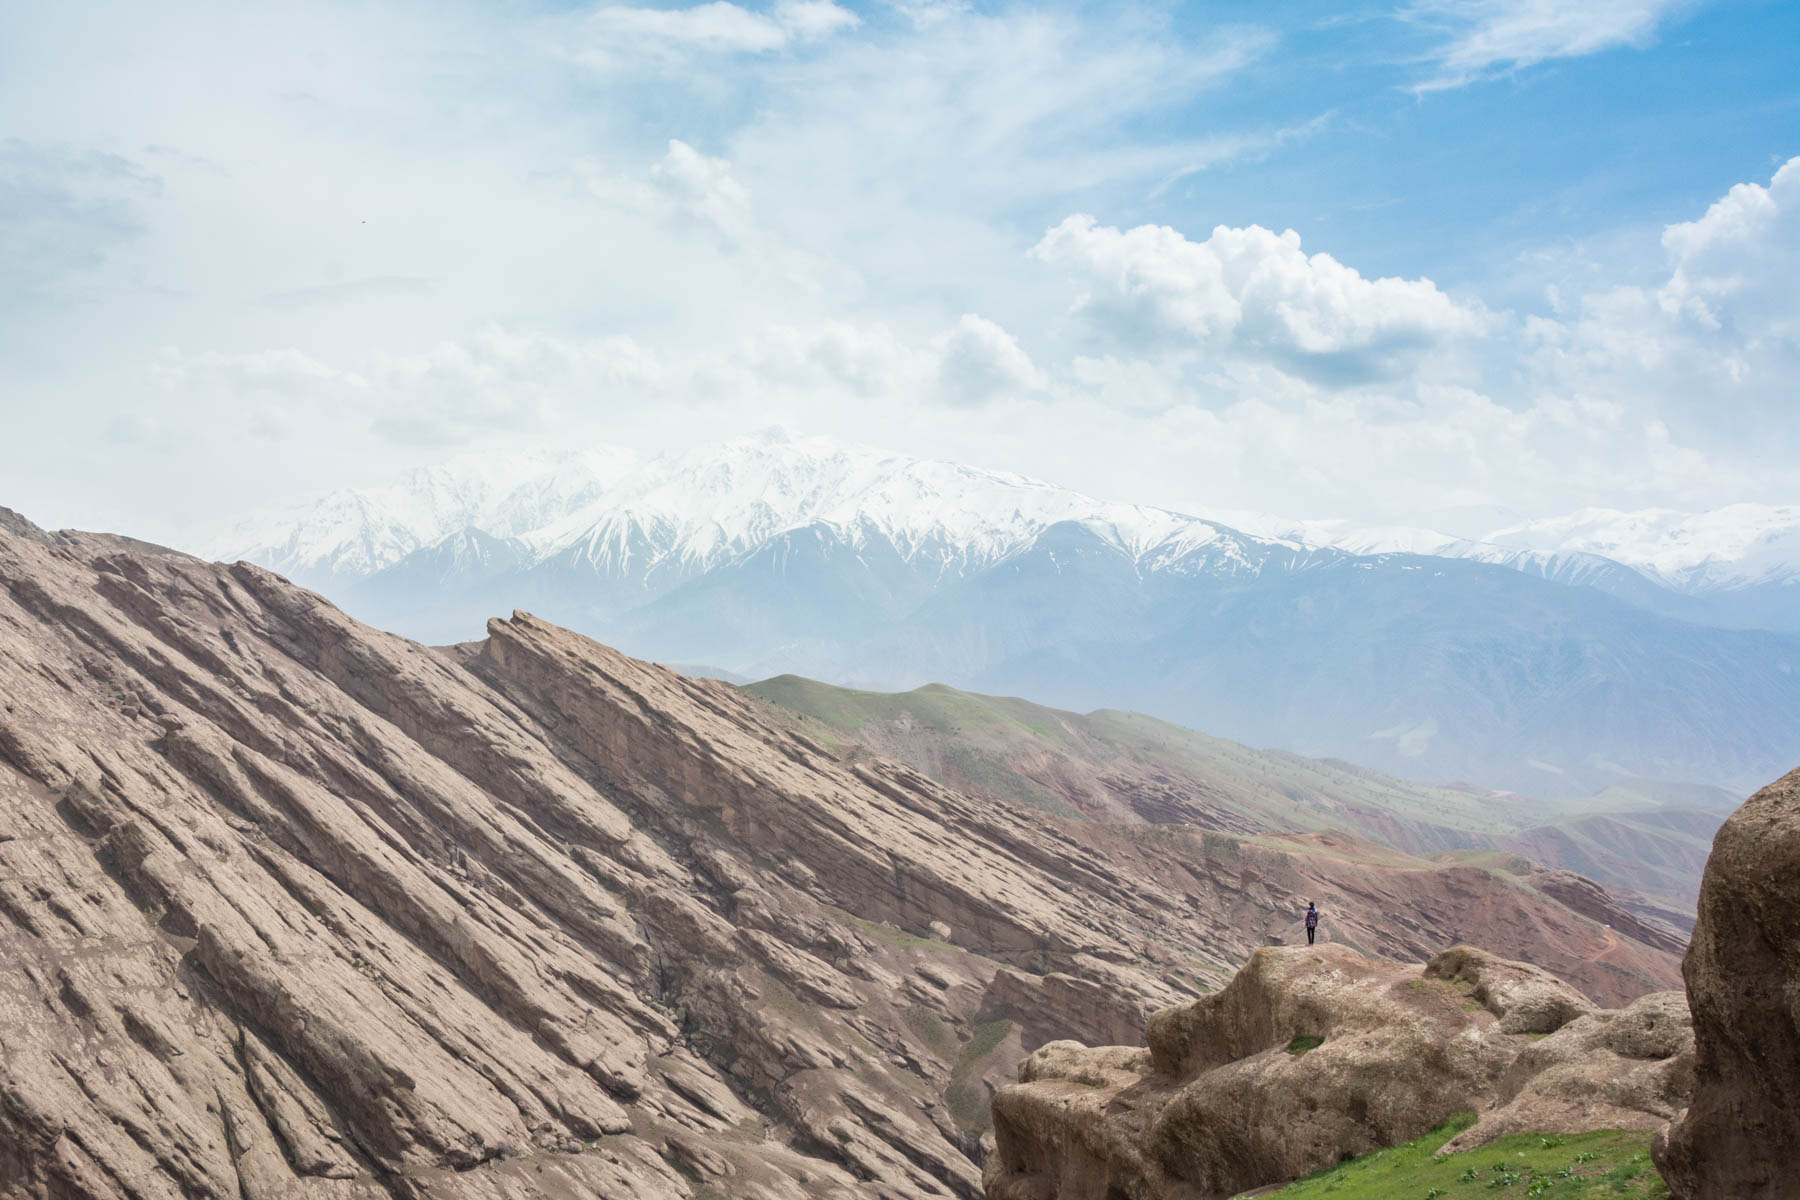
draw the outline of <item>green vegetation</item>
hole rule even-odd
[[[979,695],[936,684],[897,694],[842,688],[787,674],[743,687],[743,691],[768,703],[768,714],[852,761],[873,754],[900,759],[945,785],[1068,817],[1087,813],[1104,820],[1127,820],[1148,811],[1152,820],[1179,820],[1182,802],[1240,814],[1255,826],[1299,834],[1337,831],[1349,838],[1300,841],[1282,833],[1251,839],[1263,847],[1401,867],[1415,862],[1403,850],[1438,854],[1447,828],[1499,845],[1454,852],[1462,861],[1507,875],[1526,872],[1528,859],[1569,867],[1607,884],[1625,883],[1676,913],[1688,912],[1718,819],[1735,801],[1714,789],[1633,781],[1588,798],[1551,804],[1509,793],[1502,804],[1478,788],[1423,786],[1338,760],[1246,746],[1143,715],[1106,709],[1081,715],[1014,698]]]
[[[1291,1040],[1286,1048],[1288,1053],[1295,1056],[1301,1056],[1323,1044],[1324,1038],[1319,1036],[1303,1035],[1297,1035]]]
[[[1502,812],[1483,795],[1410,783],[1347,763],[1248,747],[1139,714],[1106,710],[1084,715],[1044,707],[1019,698],[982,696],[935,684],[899,694],[836,687],[789,674],[745,686],[745,691],[791,713],[789,723],[808,736],[840,748],[853,741],[881,754],[903,759],[941,782],[1063,815],[1075,814],[1066,790],[1074,783],[1105,804],[1103,777],[1184,776],[1193,782],[1192,793],[1225,802],[1276,829],[1302,830],[1336,828],[1380,838],[1388,816],[1485,833],[1500,833],[1556,815],[1518,797]],[[1043,771],[1020,768],[1027,761],[1045,764]]]
[[[948,1059],[954,1054],[956,1043],[952,1030],[936,1013],[922,1006],[909,1006],[902,1011],[903,1021],[926,1047],[941,1058]]]
[[[1406,1144],[1378,1151],[1311,1176],[1273,1194],[1269,1200],[1289,1200],[1328,1196],[1335,1200],[1457,1200],[1461,1198],[1518,1196],[1559,1200],[1665,1200],[1670,1194],[1649,1161],[1650,1134],[1613,1131],[1566,1135],[1523,1134],[1504,1137],[1470,1152],[1441,1156],[1435,1152],[1452,1137],[1474,1123],[1474,1114],[1464,1114],[1429,1134]]]
[[[981,1133],[991,1125],[992,1119],[985,1089],[976,1077],[983,1062],[999,1048],[1013,1028],[1012,1022],[1002,1019],[974,1026],[971,1039],[957,1054],[953,1067],[951,1080],[944,1097],[958,1126],[966,1132]]]
[[[823,905],[824,909],[839,921],[852,925],[866,935],[900,949],[931,949],[963,954],[971,953],[962,948],[934,938],[911,934],[891,924],[871,921],[832,905]]]

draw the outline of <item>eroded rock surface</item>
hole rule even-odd
[[[1686,1200],[1772,1200],[1794,1196],[1798,1191],[1791,1150],[1800,1140],[1800,853],[1800,771],[1794,771],[1755,795],[1720,828],[1704,876],[1697,924],[1685,964],[1688,999],[1692,1007],[1697,1053],[1692,1105],[1655,1146],[1657,1165],[1675,1195]]]
[[[1464,1149],[1516,1130],[1575,1131],[1596,1128],[1656,1129],[1684,1102],[1692,1075],[1692,1032],[1680,994],[1652,993],[1622,1011],[1599,1009],[1573,989],[1535,968],[1459,946],[1419,968],[1324,946],[1258,949],[1228,987],[1214,995],[1159,1011],[1149,1020],[1146,1049],[1051,1043],[1022,1063],[1018,1084],[1001,1090],[994,1102],[996,1149],[983,1174],[989,1200],[1189,1200],[1226,1196],[1311,1173],[1347,1158],[1418,1137],[1461,1111],[1475,1110],[1481,1119],[1457,1140]]]
[[[45,531],[0,513],[0,991],[0,1195],[162,1198],[633,1196],[640,1199],[977,1196],[987,1097],[1043,1035],[1134,1028],[1143,1015],[1218,985],[1300,893],[1328,876],[1349,886],[1333,927],[1423,958],[1445,914],[1504,911],[1509,938],[1571,956],[1607,949],[1599,925],[1477,870],[1342,870],[1210,833],[1100,829],[963,796],[891,761],[842,758],[768,721],[734,689],[640,663],[523,614],[492,624],[484,643],[436,651],[360,626],[317,597],[251,565],[211,565],[124,538]],[[1607,977],[1641,992],[1671,961],[1639,945]]]

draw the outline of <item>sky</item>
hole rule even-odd
[[[0,502],[41,521],[177,541],[223,526],[248,509],[462,455],[593,444],[672,451],[773,426],[1034,475],[1102,496],[1175,507],[1443,525],[1470,511],[1545,516],[1589,506],[1695,509],[1800,498],[1800,4],[1751,0],[1432,0],[1345,7],[1294,3],[999,5],[933,0],[682,4],[390,3],[0,3]]]

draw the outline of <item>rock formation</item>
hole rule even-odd
[[[1490,914],[1513,955],[1592,962],[1593,983],[1636,994],[1656,985],[1674,961],[1487,871],[1330,863],[1215,834],[1086,826],[955,793],[894,762],[838,755],[773,723],[736,690],[640,663],[523,614],[491,623],[485,642],[437,651],[359,626],[316,596],[249,564],[212,565],[125,538],[42,530],[0,511],[0,1007],[0,1196],[310,1198],[607,1195],[738,1198],[977,1196],[987,1093],[1047,1036],[1119,1036],[1151,1012],[1219,985],[1305,888],[1337,896],[1330,929],[1377,949],[1424,958],[1442,925]]]
[[[1684,1200],[1783,1200],[1800,1192],[1790,1151],[1800,1140],[1800,832],[1800,773],[1799,769],[1754,795],[1720,830],[1704,875],[1697,923],[1684,968],[1697,1048],[1693,1104],[1656,1143],[1656,1162],[1674,1194]]]
[[[1148,1023],[1146,1049],[1050,1043],[1022,1063],[1018,1082],[994,1098],[996,1150],[983,1171],[988,1200],[1201,1200],[1296,1178],[1362,1153],[1417,1137],[1464,1110],[1481,1118],[1454,1143],[1461,1150],[1517,1130],[1654,1129],[1685,1101],[1692,1078],[1692,1032],[1679,993],[1644,995],[1623,1010],[1602,1010],[1547,972],[1463,946],[1442,953],[1421,969],[1324,946],[1259,950],[1222,992],[1157,1012]]]

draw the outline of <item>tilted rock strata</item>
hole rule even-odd
[[[1136,834],[1062,822],[951,792],[889,761],[847,762],[768,722],[736,690],[651,667],[519,613],[475,645],[436,651],[361,627],[318,598],[256,567],[210,565],[120,537],[45,532],[11,516],[0,522],[0,948],[11,968],[0,982],[0,1196],[279,1197],[580,1195],[893,1198],[976,1195],[987,1097],[1041,1035],[1117,1029],[1226,978],[1212,963],[1241,958],[1301,885],[1303,859],[1179,831]],[[1481,872],[1353,876],[1365,923],[1408,953],[1430,946],[1430,914],[1505,909],[1521,941],[1555,928],[1564,954],[1595,942],[1599,928]],[[1043,1012],[998,1011],[1021,983]],[[1651,978],[1657,959],[1648,950],[1621,979]]]
[[[1131,964],[1154,902],[1091,874],[1092,856],[1008,815],[874,766],[860,776],[749,719],[728,689],[687,683],[520,617],[474,665],[368,630],[262,570],[116,552],[111,543],[25,532],[0,538],[0,950],[14,966],[0,994],[0,1193],[168,1196],[513,1195],[540,1189],[672,1198],[722,1178],[741,1196],[973,1196],[973,1141],[942,1103],[958,1044],[999,965],[954,946],[910,945],[872,921],[946,917],[989,953],[1078,964],[1093,953],[1115,960],[1106,978],[1156,1004],[1180,994]],[[860,926],[829,902],[868,914]]]
[[[1421,968],[1364,957],[1340,946],[1257,950],[1230,985],[1214,995],[1157,1012],[1148,1023],[1146,1050],[1051,1043],[1022,1063],[1019,1082],[994,1099],[996,1150],[983,1171],[989,1200],[1190,1200],[1223,1196],[1301,1176],[1362,1153],[1417,1137],[1459,1112],[1475,1109],[1481,1119],[1457,1140],[1462,1149],[1520,1129],[1656,1128],[1683,1103],[1692,1070],[1692,1034],[1679,994],[1652,994],[1621,1011],[1602,1010],[1544,972],[1460,946]]]
[[[1684,1200],[1774,1200],[1797,1194],[1791,1149],[1800,1142],[1800,885],[1800,769],[1754,794],[1719,830],[1704,876],[1697,924],[1684,967],[1697,1047],[1693,1104],[1655,1145],[1657,1165],[1674,1194]]]

